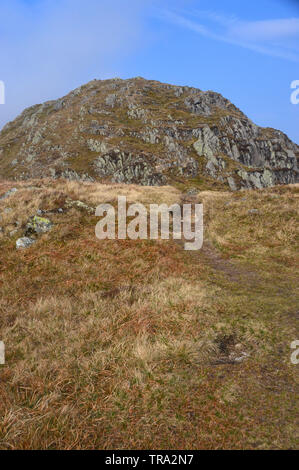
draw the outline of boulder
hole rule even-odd
[[[28,237],[22,237],[24,238],[19,238],[16,242],[16,248],[19,249],[24,249],[29,247],[33,244],[34,244],[36,240]]]
[[[29,220],[26,225],[26,235],[33,234],[31,233],[39,234],[48,232],[52,228],[53,224],[49,219],[42,217],[38,216],[34,216],[29,219]]]

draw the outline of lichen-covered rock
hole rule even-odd
[[[92,207],[79,200],[67,200],[65,204],[65,208],[68,209],[73,208],[73,207],[87,211],[90,215],[91,214],[95,212],[95,208]]]
[[[26,235],[33,234],[33,233],[38,234],[45,233],[49,231],[50,231],[53,226],[53,224],[49,219],[42,217],[38,216],[34,216],[29,219],[29,220],[26,225]]]

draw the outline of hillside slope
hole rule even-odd
[[[172,187],[144,187],[137,185],[86,183],[58,180],[39,180],[13,183],[17,191],[10,191],[12,183],[0,182],[0,196],[10,194],[0,200],[0,338],[6,344],[6,364],[0,366],[0,449],[293,449],[298,448],[298,366],[291,363],[291,343],[298,338],[298,184],[243,192],[204,191],[192,196],[204,206],[205,236],[202,251],[185,252],[179,243],[169,240],[98,240],[95,236],[96,217],[86,209],[108,202],[114,205],[118,195],[126,195],[129,202],[172,204],[189,196]],[[26,250],[15,250],[15,241],[24,231],[28,219],[40,210],[45,212],[53,225],[49,232],[38,236],[36,243]]]
[[[0,134],[0,177],[18,180],[39,177],[64,177],[70,179],[94,180],[133,183],[149,185],[175,184],[181,188],[224,188],[229,186],[233,190],[241,188],[259,188],[280,184],[294,183],[298,181],[297,158],[299,154],[299,147],[280,131],[256,126],[244,114],[225,98],[211,91],[203,92],[194,88],[174,86],[139,78],[132,79],[95,80],[73,91],[61,99],[34,106],[24,111],[17,119],[6,125]]]

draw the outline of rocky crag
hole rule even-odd
[[[79,180],[98,180],[103,182],[134,183],[145,185],[179,184],[188,188],[206,185],[223,187],[228,186],[233,190],[245,188],[261,188],[279,184],[291,184],[299,181],[297,163],[299,147],[279,130],[258,127],[230,102],[219,94],[188,87],[174,86],[139,78],[131,79],[94,80],[56,101],[51,101],[28,108],[12,122],[7,124],[0,133],[0,178],[17,180],[44,177],[62,177]]]

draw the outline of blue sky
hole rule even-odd
[[[6,105],[0,105],[0,128],[28,106],[62,96],[78,86],[95,78],[102,79],[117,76],[123,78],[138,76],[175,84],[194,86],[204,90],[210,89],[222,93],[259,125],[279,128],[299,144],[299,106],[290,103],[291,82],[299,79],[299,0],[252,0],[248,2],[233,0],[8,0],[0,0],[0,58],[0,79],[6,83]]]

